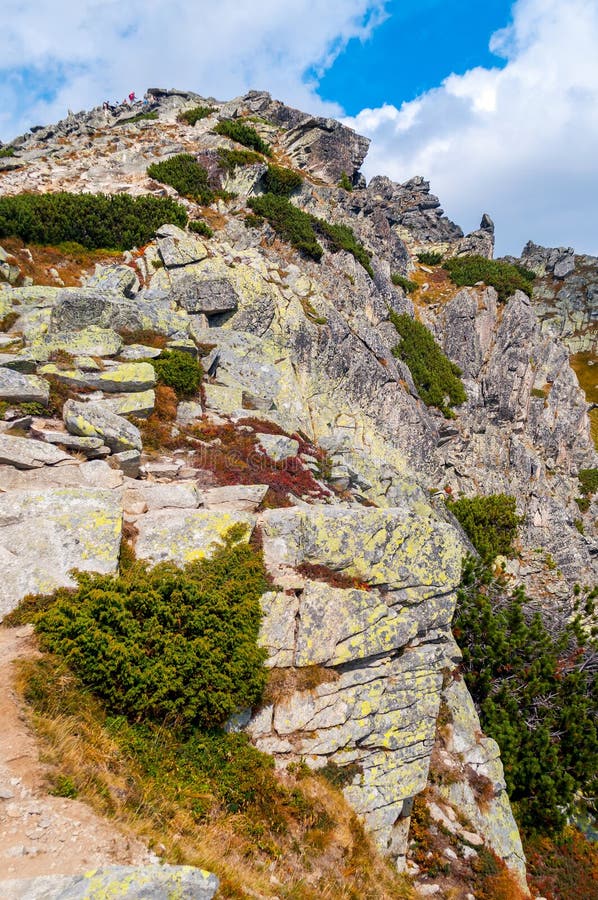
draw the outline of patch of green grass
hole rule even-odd
[[[9,146],[4,147],[0,148],[0,158],[9,158],[14,157],[15,153],[15,147]]]
[[[353,192],[353,185],[349,177],[345,171],[343,171],[339,180],[338,187],[349,192]]]
[[[251,149],[267,156],[271,156],[271,150],[269,146],[259,135],[255,129],[241,121],[234,119],[223,119],[218,122],[214,130],[218,134],[229,138]]]
[[[206,206],[214,200],[214,193],[209,186],[207,170],[197,162],[192,154],[182,153],[158,163],[151,164],[147,169],[147,173],[150,178],[173,187],[180,195]]]
[[[493,287],[497,290],[499,302],[505,302],[519,289],[530,297],[533,287],[534,273],[520,266],[516,266],[501,260],[490,260],[478,255],[466,255],[446,260],[443,266],[448,272],[453,283],[458,286],[471,286],[481,282]]]
[[[488,564],[492,563],[497,555],[512,556],[514,551],[513,544],[521,520],[516,513],[516,500],[512,495],[496,494],[448,501],[448,507],[460,523],[483,561]]]
[[[325,238],[332,252],[344,250],[352,254],[372,278],[373,272],[368,251],[357,241],[351,228],[343,224],[331,224],[307,213],[295,206],[284,196],[268,193],[249,200],[248,205],[258,217],[267,219],[278,234],[296,248],[318,262],[322,257],[323,249],[317,239],[317,235]],[[250,227],[259,224],[252,221]]]
[[[149,195],[134,197],[127,194],[106,195],[102,194],[76,194],[58,192],[45,194],[25,193],[0,197],[0,238],[14,236],[21,238],[26,244],[59,245],[64,242],[74,242],[88,249],[110,248],[123,250],[148,243],[161,225],[168,223],[184,227],[188,221],[185,208],[170,198],[160,198]]]
[[[443,256],[442,252],[434,251],[424,251],[417,254],[417,258],[420,263],[427,265],[433,266],[438,265],[442,262]]]
[[[191,126],[195,125],[197,121],[208,117],[216,111],[216,107],[198,106],[183,112],[177,117],[178,121],[185,122]]]
[[[401,287],[407,294],[414,292],[418,287],[416,283],[405,276],[398,273],[393,273],[391,276],[391,280],[393,285]]]
[[[399,344],[393,349],[393,355],[407,364],[419,394],[424,403],[429,406],[435,406],[448,418],[454,417],[451,407],[461,405],[467,398],[461,379],[461,369],[447,358],[435,341],[430,331],[421,323],[404,314],[400,315],[391,310],[390,319],[401,339]]]

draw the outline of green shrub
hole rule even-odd
[[[417,254],[417,258],[420,263],[427,265],[433,266],[437,265],[441,263],[444,255],[440,252],[434,251],[425,251]]]
[[[352,229],[348,226],[344,224],[330,224],[324,220],[313,217],[313,222],[315,227],[318,232],[326,237],[330,243],[332,252],[343,250],[351,253],[373,279],[373,271],[370,261],[371,254],[358,242]]]
[[[150,120],[158,120],[158,113],[155,111],[149,111],[147,112],[143,112],[125,120],[121,120],[115,123],[115,124],[119,126],[124,125],[128,125],[137,123],[141,121]]]
[[[401,287],[407,294],[415,291],[418,287],[417,283],[402,275],[398,273],[393,273],[391,276],[391,280],[393,285]]]
[[[196,395],[200,387],[203,374],[201,363],[189,354],[181,351],[165,351],[156,359],[152,360],[158,382],[174,389],[179,398],[190,397]]]
[[[170,198],[159,198],[148,195],[134,198],[127,194],[108,195],[98,194],[73,194],[62,192],[49,194],[21,194],[0,197],[0,238],[14,236],[21,238],[26,243],[36,243],[46,245],[57,245],[63,242],[75,242],[88,249],[108,248],[123,250],[142,245],[151,240],[160,226],[169,223],[184,227],[188,221],[185,209]]]
[[[501,260],[490,260],[478,255],[467,255],[446,260],[444,266],[456,286],[472,286],[479,282],[483,282],[493,287],[497,290],[499,302],[504,302],[519,289],[530,297],[533,286],[534,273]]]
[[[591,497],[598,491],[598,468],[587,468],[579,471],[578,477],[581,491],[584,496]]]
[[[297,173],[290,169],[272,164],[268,164],[268,168],[263,177],[263,181],[266,192],[279,196],[288,197],[295,191],[300,188],[303,182],[303,178]]]
[[[15,147],[9,146],[4,147],[0,148],[0,158],[9,158],[14,157],[15,153]]]
[[[596,678],[577,628],[572,624],[559,633],[549,632],[539,614],[529,615],[526,611],[524,594],[521,590],[510,593],[502,582],[494,578],[485,564],[470,559],[465,562],[453,630],[462,652],[465,680],[480,713],[482,728],[499,743],[509,795],[520,823],[528,833],[560,829],[573,808],[577,791],[588,797],[597,797],[598,750]]]
[[[200,220],[193,220],[188,223],[188,228],[193,232],[202,236],[209,238],[213,237],[213,230],[204,221]]]
[[[254,213],[268,220],[274,229],[281,238],[287,241],[298,250],[317,261],[321,259],[323,251],[316,238],[312,224],[312,217],[292,204],[287,198],[270,194],[249,199],[248,204]]]
[[[196,124],[196,122],[209,116],[217,110],[212,107],[202,106],[198,106],[183,112],[177,117],[178,121],[185,122],[192,126]]]
[[[245,227],[250,228],[259,228],[263,224],[264,220],[262,216],[260,216],[250,213],[244,216],[244,223]]]
[[[340,179],[338,185],[340,188],[345,190],[349,192],[353,192],[353,185],[349,177],[345,171],[342,171]]]
[[[449,508],[458,520],[484,562],[491,564],[497,555],[513,556],[513,542],[517,535],[517,530],[521,520],[516,513],[516,499],[512,496],[503,494],[470,497],[448,502]]]
[[[190,154],[184,153],[172,157],[161,162],[152,164],[147,169],[148,176],[155,180],[172,186],[180,195],[196,201],[204,206],[214,201],[214,193],[209,186],[207,170],[197,162],[194,156]]]
[[[393,350],[393,355],[405,362],[408,366],[421,399],[427,406],[436,406],[447,418],[454,417],[450,408],[465,402],[467,396],[460,377],[461,369],[447,358],[435,341],[430,331],[421,323],[404,314],[400,315],[391,310],[390,319],[401,338],[400,342]]]
[[[236,119],[224,119],[219,121],[214,130],[218,134],[225,136],[247,147],[267,156],[271,156],[271,150],[269,146],[259,135],[255,129]]]
[[[261,616],[259,598],[268,586],[259,554],[242,540],[245,526],[234,526],[210,559],[200,559],[181,569],[167,562],[152,569],[138,562],[119,576],[78,573],[76,590],[57,589],[54,604],[37,617],[35,625],[42,648],[61,657],[82,682],[105,704],[108,713],[125,716],[130,722],[145,721],[163,724],[165,720],[185,731],[195,727],[210,729],[222,725],[236,710],[257,703],[265,686],[264,651],[256,646]]]
[[[263,156],[251,150],[234,150],[218,147],[219,165],[231,175],[237,167],[242,167],[264,162]]]

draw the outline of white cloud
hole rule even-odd
[[[384,17],[385,0],[261,0],[257,4],[246,0],[127,0],[4,0],[0,41],[0,134],[5,140],[34,124],[55,121],[71,109],[89,108],[106,98],[120,99],[132,89],[139,93],[151,86],[176,87],[227,100],[251,88],[269,89],[274,95],[310,111],[340,114],[340,106],[324,103],[316,96],[316,81],[306,81],[305,72],[312,69],[316,75],[329,66],[351,37],[365,38]]]
[[[491,48],[506,59],[505,68],[475,68],[460,76],[450,75],[439,87],[398,108],[389,105],[365,110],[346,122],[374,139],[365,167],[366,175],[385,174],[401,182],[419,173],[429,179],[449,215],[467,230],[477,227],[482,212],[487,211],[496,220],[498,252],[518,253],[527,238],[549,245],[570,244],[580,251],[598,254],[598,51],[598,3],[594,0],[518,0],[513,9],[513,24],[492,37]]]

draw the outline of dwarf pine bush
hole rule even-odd
[[[131,722],[170,723],[183,731],[196,727],[208,729],[221,726],[233,712],[258,702],[265,684],[264,651],[257,646],[261,614],[259,598],[268,587],[260,554],[243,541],[245,526],[234,526],[210,559],[200,559],[181,569],[167,562],[152,568],[136,562],[119,576],[78,573],[76,590],[57,589],[53,603],[35,619],[41,647],[59,656],[104,705],[109,714],[123,715]]]
[[[454,417],[451,407],[461,405],[467,398],[461,379],[461,371],[458,366],[450,361],[442,351],[427,328],[421,323],[404,314],[400,315],[391,310],[390,319],[401,339],[399,344],[392,351],[393,355],[407,364],[419,394],[424,403],[429,406],[435,406],[448,418]]]
[[[150,178],[173,187],[180,195],[196,201],[204,206],[214,201],[214,194],[209,185],[207,170],[197,162],[192,154],[183,153],[157,163],[152,164],[147,168],[147,173]]]
[[[262,139],[254,128],[237,119],[223,119],[219,121],[214,130],[218,134],[229,138],[251,149],[267,156],[271,156],[271,150],[268,144]]]
[[[159,198],[148,195],[134,198],[126,194],[107,195],[101,194],[75,194],[60,192],[44,194],[21,194],[0,197],[0,238],[14,236],[21,238],[24,242],[51,245],[74,242],[88,249],[108,248],[123,250],[144,244],[151,240],[160,226],[169,223],[184,227],[187,221],[187,214],[184,207],[169,198]]]
[[[519,289],[530,297],[533,287],[534,273],[520,266],[516,266],[502,260],[493,260],[477,255],[465,255],[446,260],[443,266],[449,273],[451,280],[458,286],[472,286],[481,281],[497,290],[499,302],[504,302]]]
[[[182,351],[176,350],[172,351],[164,351],[159,358],[152,360],[158,382],[173,389],[179,398],[190,397],[196,395],[200,387],[203,374],[201,363],[189,354]]]
[[[516,502],[515,497],[503,494],[485,495],[487,496],[464,497],[448,503],[449,508],[460,523],[483,561],[491,564],[497,555],[512,556],[514,551],[513,544],[521,520],[516,513]]]

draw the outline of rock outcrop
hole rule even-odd
[[[384,850],[405,866],[412,799],[424,789],[438,734],[441,703],[450,709],[452,725],[441,751],[459,776],[442,801],[462,811],[479,843],[494,849],[523,883],[524,865],[519,835],[507,800],[497,746],[479,734],[479,721],[463,683],[448,679],[459,660],[450,630],[465,541],[439,494],[514,493],[522,525],[518,558],[506,571],[544,605],[567,601],[574,582],[589,584],[596,574],[595,506],[584,513],[585,533],[576,501],[579,469],[596,466],[586,401],[569,363],[569,352],[542,311],[541,296],[517,293],[501,306],[492,287],[455,288],[444,274],[416,264],[422,250],[493,256],[494,225],[487,215],[469,236],[447,218],[423,177],[399,185],[382,176],[366,184],[358,171],[369,142],[338,123],[300,113],[257,91],[226,103],[187,92],[152,89],[154,121],[134,121],[131,109],[83,113],[13,141],[18,168],[0,172],[0,192],[59,190],[177,194],[146,177],[147,164],[181,152],[193,152],[221,187],[240,193],[215,200],[208,213],[215,235],[203,238],[171,224],[163,226],[148,245],[82,274],[80,286],[1,284],[0,399],[0,558],[3,566],[2,611],[12,609],[25,594],[72,584],[71,569],[116,572],[123,520],[141,559],[182,563],[208,555],[231,525],[245,525],[246,538],[261,542],[272,585],[262,600],[264,617],[260,640],[268,653],[272,689],[265,705],[228,724],[245,729],[282,766],[304,759],[310,767],[353,766],[345,794]],[[325,245],[320,263],[298,254],[266,224],[246,228],[246,196],[263,192],[264,162],[223,180],[217,149],[236,146],[213,130],[218,118],[247,120],[273,148],[274,158],[301,171],[306,178],[291,201],[322,220],[351,227],[370,260],[368,270],[349,252]],[[468,399],[450,421],[422,402],[408,367],[393,353],[399,340],[390,312],[414,314],[428,325],[450,359],[461,368]],[[204,376],[201,392],[165,412],[152,363],[162,346],[201,356]],[[522,261],[568,291],[593,291],[587,259],[528,245]],[[471,770],[495,786],[484,816],[466,773]],[[410,299],[391,276],[411,272],[420,277],[421,292]],[[200,103],[213,109],[192,127],[177,116]],[[583,312],[574,333],[592,334],[592,316]],[[56,408],[56,385],[72,396]],[[197,217],[198,205],[177,197]],[[338,187],[344,173],[354,190]],[[155,450],[165,434],[170,450]]]

